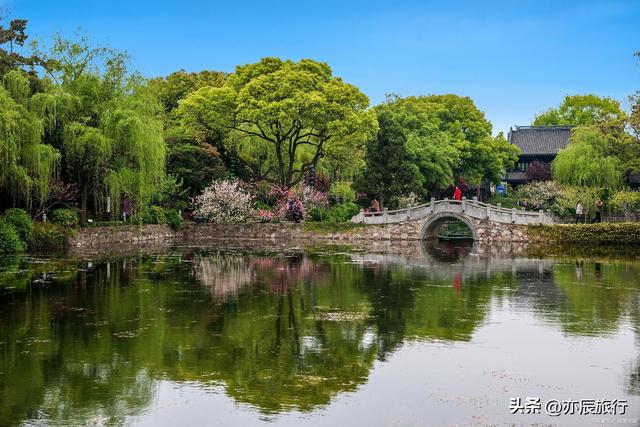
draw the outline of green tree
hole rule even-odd
[[[357,183],[359,191],[367,191],[383,199],[412,192],[423,194],[427,192],[434,194],[439,189],[447,187],[453,183],[455,177],[464,177],[467,181],[477,185],[484,180],[498,182],[517,158],[517,149],[506,141],[502,135],[491,137],[491,125],[470,98],[453,95],[431,95],[429,96],[404,98],[392,97],[376,109],[380,126],[378,141],[369,145],[366,158],[367,166]]]
[[[366,152],[366,164],[362,173],[353,184],[356,190],[378,198],[383,206],[385,202],[397,195],[407,194],[421,187],[421,177],[418,167],[413,162],[408,152],[405,131],[393,110],[389,108],[380,108],[377,112],[378,116],[379,130],[376,138],[371,140],[367,145]]]
[[[214,139],[221,134],[224,146],[236,151],[242,160],[251,170],[255,178],[268,180],[289,187],[301,181],[305,173],[316,169],[323,159],[349,151],[344,148],[349,147],[352,155],[357,155],[365,143],[376,131],[375,113],[367,111],[368,98],[356,88],[333,76],[329,65],[305,59],[299,62],[283,61],[277,58],[265,58],[259,62],[237,67],[235,73],[229,76],[223,87],[203,87],[190,95],[180,103],[179,111],[184,125],[200,140]]]
[[[227,78],[225,73],[213,71],[203,71],[196,73],[190,73],[180,70],[165,77],[154,78],[149,81],[149,85],[159,98],[165,112],[164,138],[167,149],[166,171],[168,175],[173,175],[184,188],[183,195],[170,201],[176,206],[183,207],[188,203],[189,199],[196,196],[213,181],[225,177],[228,169],[237,172],[236,166],[237,162],[232,153],[223,150],[220,138],[216,137],[215,141],[198,141],[181,127],[177,118],[176,111],[180,101],[195,91],[203,87],[221,87]]]
[[[166,113],[171,114],[178,106],[180,101],[193,92],[203,87],[221,87],[224,83],[226,79],[226,73],[206,70],[195,73],[189,73],[184,70],[180,70],[165,77],[154,78],[149,81],[149,85],[156,91]]]
[[[42,144],[41,135],[43,131],[42,124],[38,116],[29,110],[30,98],[29,81],[22,71],[12,70],[4,74],[0,88],[0,194],[4,193],[14,206],[22,204],[30,209],[33,201],[37,203],[45,199],[49,192],[49,182],[56,174],[60,159],[60,153],[54,147]]]
[[[66,40],[56,35],[50,48],[38,54],[47,60],[47,76],[53,83],[48,91],[35,95],[32,104],[44,123],[44,140],[62,152],[64,172],[77,186],[80,193],[82,222],[86,222],[88,212],[92,210],[99,215],[104,211],[105,197],[110,194],[115,214],[119,211],[121,198],[127,197],[135,214],[138,207],[147,205],[162,186],[164,175],[165,147],[162,136],[162,110],[155,93],[139,76],[128,71],[126,55],[102,46],[93,46],[86,37],[82,36],[75,40]]]
[[[538,126],[561,125],[584,126],[610,124],[614,124],[621,127],[628,116],[622,109],[619,101],[608,97],[600,97],[594,94],[580,95],[566,96],[559,107],[550,109],[537,115],[532,124]]]
[[[619,158],[608,153],[606,147],[611,145],[613,137],[605,134],[600,130],[594,127],[579,127],[574,132],[567,147],[559,152],[552,164],[552,171],[554,179],[563,184],[591,187],[606,187],[617,188],[622,184],[623,170],[623,165]]]

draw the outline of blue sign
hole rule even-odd
[[[506,193],[505,187],[502,185],[497,185],[495,190],[496,194],[498,194],[502,195]]]

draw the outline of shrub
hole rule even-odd
[[[488,201],[489,204],[496,205],[500,203],[502,207],[509,209],[514,208],[518,208],[518,200],[516,196],[511,193],[504,195],[500,195],[496,194],[491,196]]]
[[[0,219],[0,253],[12,253],[21,252],[25,250],[25,244],[21,239],[19,233],[14,226],[3,218],[4,219]]]
[[[51,218],[52,222],[68,228],[74,228],[78,226],[79,222],[79,216],[76,210],[72,209],[57,209],[52,211]]]
[[[327,219],[332,222],[344,222],[348,221],[355,215],[359,212],[360,208],[358,205],[352,202],[343,203],[333,206],[329,212]]]
[[[202,194],[196,197],[194,203],[195,206],[194,215],[198,220],[217,223],[238,223],[247,222],[255,219],[255,213],[252,206],[252,196],[246,188],[241,184],[239,180],[235,179],[233,180],[224,180],[215,182],[205,189]]]
[[[629,216],[631,213],[640,209],[640,192],[636,192],[628,190],[622,190],[615,193],[611,198],[611,204],[613,208],[617,211],[622,213],[626,216]]]
[[[533,237],[539,237],[545,240],[555,242],[568,242],[595,244],[617,243],[626,244],[633,244],[637,245],[640,241],[640,223],[622,222],[624,223],[608,223],[587,224],[562,224],[527,226],[527,233]]]
[[[148,211],[148,223],[155,224],[165,224],[167,223],[165,215],[165,209],[159,206],[151,206]]]
[[[551,211],[556,215],[563,216],[574,215],[576,206],[578,201],[582,202],[584,210],[584,215],[587,217],[591,216],[595,209],[595,202],[601,195],[601,189],[592,187],[574,186],[565,186],[561,191],[555,201],[555,204],[551,207]]]
[[[354,202],[356,198],[356,193],[351,186],[351,182],[344,182],[336,182],[330,186],[329,194],[335,201],[339,203],[343,203]]]
[[[44,223],[38,222],[34,224],[33,232],[29,241],[29,246],[31,249],[42,250],[59,249],[65,247],[69,233],[69,229],[59,224],[51,223]]]
[[[260,221],[264,223],[265,223],[273,221],[276,216],[275,212],[272,211],[267,209],[261,209],[263,208],[259,209],[257,214]]]
[[[327,193],[318,191],[312,187],[305,186],[303,190],[303,199],[306,207],[324,206],[324,207],[328,206],[328,197]]]
[[[327,219],[328,217],[329,210],[326,208],[322,206],[315,206],[307,210],[307,217],[313,221],[322,221]]]
[[[557,199],[562,191],[562,186],[552,181],[537,181],[526,184],[518,190],[518,196],[520,200],[527,200],[528,204],[531,208],[551,210],[556,206]]]
[[[174,209],[165,209],[164,213],[165,223],[169,225],[173,230],[180,230],[182,223],[182,219],[178,212]]]
[[[24,242],[28,241],[33,229],[33,222],[27,212],[21,209],[14,208],[6,210],[3,218],[7,223],[12,225],[15,230],[18,234],[19,238]]]
[[[405,196],[398,196],[394,201],[398,209],[410,208],[411,207],[419,206],[422,202],[418,196],[412,192]]]

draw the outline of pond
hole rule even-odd
[[[0,425],[285,425],[289,426],[528,425],[637,425],[640,414],[640,262],[632,258],[574,255],[542,256],[509,248],[477,248],[471,242],[457,242],[362,248],[327,246],[236,244],[205,248],[159,248],[148,253],[120,251],[118,255],[78,258],[27,256],[0,259]],[[574,406],[574,414],[550,415],[549,400]],[[602,414],[603,405],[616,408],[617,414]],[[588,410],[594,398],[601,411]]]

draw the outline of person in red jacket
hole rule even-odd
[[[462,193],[458,186],[456,186],[455,189],[453,196],[454,200],[462,201]]]

